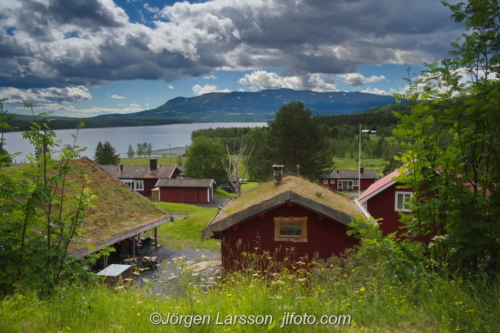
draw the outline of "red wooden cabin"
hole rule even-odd
[[[356,215],[362,215],[362,211],[349,198],[327,190],[316,184],[295,176],[286,176],[280,184],[267,183],[252,191],[243,195],[227,204],[214,219],[202,232],[203,239],[213,238],[222,239],[221,249],[224,268],[233,269],[244,260],[242,253],[246,252],[262,254],[268,252],[270,256],[276,255],[275,260],[298,260],[305,255],[310,259],[316,256],[325,259],[329,258],[333,255],[339,255],[358,243],[357,239],[347,235],[348,225]],[[289,253],[294,248],[293,255]]]
[[[400,212],[405,213],[412,211],[408,203],[413,196],[413,192],[409,189],[397,189],[401,184],[393,179],[400,176],[399,171],[394,171],[370,186],[360,197],[356,199],[357,204],[363,208],[369,215],[376,219],[384,219],[379,221],[381,229],[385,235],[396,231],[401,232]]]
[[[207,203],[211,202],[213,198],[215,181],[212,179],[159,179],[153,192],[153,201],[171,202],[180,203]]]
[[[378,178],[377,174],[375,170],[364,170],[364,168],[360,168],[359,172],[356,170],[334,170],[329,173],[325,178],[319,180],[320,184],[329,188],[333,190],[352,191],[357,191],[359,188],[359,183],[361,186],[360,190],[366,190],[371,184],[375,183]]]
[[[138,165],[106,165],[100,166],[105,170],[133,190],[147,197],[151,197],[152,191],[156,186],[159,179],[174,179],[179,178],[182,172],[180,168],[174,165],[169,165],[157,166],[157,158],[150,158],[150,166]]]

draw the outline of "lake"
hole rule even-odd
[[[249,127],[268,126],[265,122],[236,122],[232,123],[207,123],[179,124],[152,126],[123,127],[103,128],[84,128],[79,130],[76,145],[82,147],[87,147],[86,151],[82,155],[92,158],[95,153],[95,149],[99,141],[104,142],[109,141],[121,157],[127,157],[127,152],[130,143],[136,151],[138,143],[148,142],[152,144],[153,150],[166,149],[172,148],[172,151],[179,152],[179,150],[173,150],[176,147],[185,147],[191,144],[191,133],[196,130],[201,129],[224,127]],[[5,147],[9,153],[20,152],[21,154],[15,157],[16,163],[24,162],[29,154],[34,153],[34,149],[27,140],[22,138],[22,132],[13,132],[4,134],[5,141]],[[74,140],[72,136],[77,134],[76,130],[72,129],[65,130],[56,130],[57,140],[61,146],[68,144],[73,145]]]

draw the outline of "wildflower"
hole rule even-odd
[[[362,287],[358,290],[361,291],[365,291],[366,290],[365,287]]]

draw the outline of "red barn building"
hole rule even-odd
[[[360,171],[354,170],[337,170],[331,171],[329,175],[325,178],[319,180],[320,184],[334,190],[350,191],[365,190],[372,184],[375,183],[378,178],[377,174],[375,170],[364,170],[364,168],[360,168]],[[359,181],[361,186],[359,187]]]
[[[213,198],[215,181],[212,179],[159,179],[153,192],[153,201],[171,202],[180,203],[207,203],[211,202]]]
[[[227,269],[235,268],[243,261],[242,252],[249,252],[262,254],[268,252],[271,256],[275,255],[277,260],[282,260],[286,258],[293,261],[305,256],[311,259],[315,256],[326,259],[342,253],[358,243],[357,239],[347,235],[348,225],[356,215],[362,215],[362,211],[355,204],[352,200],[342,195],[326,190],[321,186],[295,176],[287,176],[278,185],[272,182],[264,184],[250,192],[243,195],[228,203],[202,232],[203,241],[211,237],[223,240],[221,248],[223,264]],[[293,255],[287,252],[293,247]]]
[[[100,166],[105,170],[133,190],[147,197],[151,197],[152,191],[156,186],[159,179],[174,179],[179,178],[182,172],[180,168],[174,165],[157,166],[157,158],[150,158],[150,166],[138,165],[106,165]]]
[[[376,219],[384,219],[380,222],[380,228],[385,235],[396,231],[400,232],[402,224],[400,221],[400,212],[412,212],[408,202],[413,198],[413,192],[409,189],[398,189],[397,186],[404,185],[393,180],[400,175],[398,171],[394,171],[370,186],[360,197],[356,199],[356,203],[371,216]]]

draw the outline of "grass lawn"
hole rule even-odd
[[[379,178],[383,177],[383,170],[388,163],[382,159],[363,159],[361,165],[367,170],[376,170]],[[343,158],[333,158],[334,164],[334,170],[358,170],[358,163],[355,159]]]
[[[156,205],[167,212],[171,215],[188,215],[194,212],[203,212],[207,210],[207,208],[200,207],[195,205],[178,203],[156,202],[155,203]]]
[[[136,158],[121,158],[120,160],[120,164],[125,165],[149,165],[150,161],[150,157],[134,157]],[[177,163],[178,157],[177,157],[171,156],[173,157],[151,157],[152,158],[157,158],[158,160],[158,165],[177,165]],[[187,158],[185,157],[181,157],[182,160],[184,165]]]
[[[201,236],[201,230],[207,225],[217,212],[218,208],[206,208],[201,211],[193,212],[184,218],[175,220],[174,222],[165,224],[158,228],[158,232],[159,242],[163,245],[169,248],[183,249],[187,245],[193,248],[216,250],[220,250],[220,240],[210,239],[211,240],[202,241]]]

